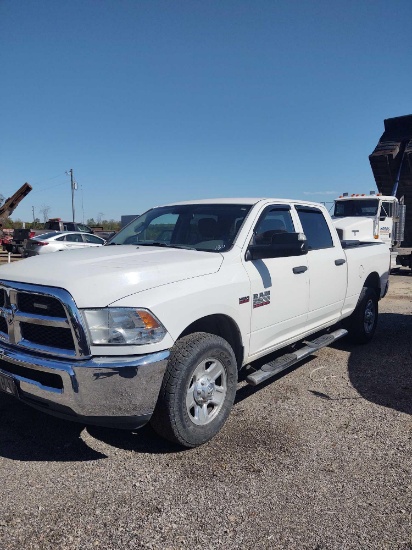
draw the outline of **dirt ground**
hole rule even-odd
[[[0,395],[0,549],[110,549],[114,548],[195,549],[369,549],[412,550],[412,275],[405,271],[392,276],[389,294],[380,304],[380,319],[375,339],[370,345],[355,347],[341,339],[334,347],[321,350],[303,364],[254,389],[240,382],[235,407],[222,432],[207,445],[184,452],[160,440],[148,426],[137,432],[123,432],[71,423],[46,416],[5,395]]]

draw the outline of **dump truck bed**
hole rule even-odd
[[[405,237],[402,245],[406,247],[412,247],[412,115],[408,115],[384,120],[385,130],[380,139],[374,151],[369,157],[372,170],[379,192],[385,195],[392,195],[399,170],[400,170],[399,184],[395,195],[400,199],[403,195],[406,208]]]

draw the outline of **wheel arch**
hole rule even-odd
[[[381,298],[381,280],[379,275],[377,272],[373,272],[368,275],[363,285],[364,287],[371,288],[376,292],[379,301]]]
[[[199,332],[203,332],[219,336],[227,341],[232,348],[236,358],[236,359],[239,370],[243,362],[244,350],[241,333],[237,324],[231,317],[223,314],[213,314],[201,318],[193,322],[179,335],[178,339],[193,333]]]

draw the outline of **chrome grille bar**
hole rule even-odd
[[[4,341],[21,348],[28,349],[48,355],[83,359],[91,356],[83,322],[77,307],[71,295],[66,291],[62,289],[3,280],[0,280],[0,293],[5,294],[0,307],[0,316],[5,319],[7,326],[7,334],[0,331],[0,341]],[[68,349],[46,345],[42,342],[36,342],[24,337],[24,331],[23,327],[28,325],[43,326],[46,336],[48,327],[63,329],[70,331],[74,349]],[[32,309],[39,308],[39,313],[19,311],[19,295],[24,293],[24,302],[33,297]],[[47,315],[48,306],[41,302],[41,298],[46,298],[49,304],[53,305],[53,299],[57,302],[58,312],[64,312],[65,317],[58,317],[51,315]],[[37,298],[39,303],[34,302]]]

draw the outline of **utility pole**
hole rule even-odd
[[[71,186],[72,204],[72,220],[74,223],[75,219],[75,215],[74,198],[74,192],[75,188],[74,185],[73,169],[70,169],[69,171],[71,179]]]
[[[84,216],[84,209],[83,192],[83,187],[81,183],[81,192],[82,208],[82,221],[83,225],[85,223]]]
[[[33,227],[35,224],[35,215],[34,206],[32,206],[33,220]]]

